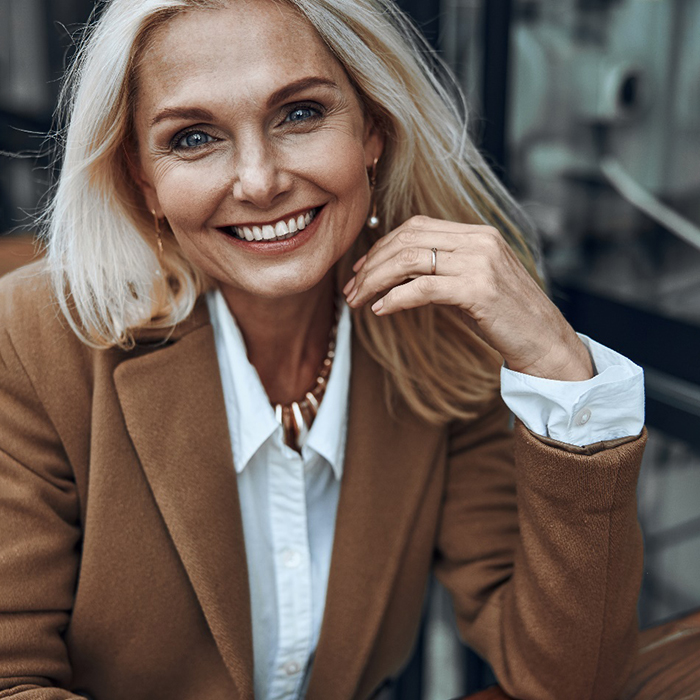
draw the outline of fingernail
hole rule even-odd
[[[383,299],[379,299],[371,308],[373,312],[378,313],[382,308],[384,304],[384,303]]]
[[[352,277],[348,282],[343,289],[343,295],[347,295],[353,287],[355,283],[356,277]]]
[[[363,265],[367,258],[367,256],[365,253],[353,266],[353,271],[357,272],[362,265]]]
[[[354,300],[357,295],[359,288],[355,288],[350,294],[347,298],[347,302],[350,303]]]

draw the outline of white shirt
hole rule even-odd
[[[243,338],[219,290],[207,295],[219,362],[241,508],[250,587],[253,632],[255,697],[259,700],[303,698],[319,636],[324,607],[345,449],[351,358],[351,318],[348,306],[343,303],[336,341],[336,353],[326,392],[312,427],[303,441],[301,456],[283,443],[283,432],[254,367],[248,361]],[[509,408],[535,433],[579,445],[640,433],[644,421],[642,369],[629,360],[581,335],[590,352],[598,374],[587,382],[557,382],[502,369],[502,394]]]
[[[302,697],[309,661],[317,645],[324,607],[345,449],[350,368],[351,324],[349,309],[344,303],[339,320],[336,343],[336,354],[323,401],[299,454],[284,444],[282,430],[256,371],[247,358],[244,341],[221,293],[217,291],[207,297],[215,338],[240,499],[250,587],[253,631],[255,697],[259,700]]]

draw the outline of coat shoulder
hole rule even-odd
[[[74,365],[77,372],[90,363],[89,356],[93,351],[80,340],[68,323],[53,292],[49,271],[45,262],[39,261],[14,271],[0,279],[0,359],[7,361],[18,361],[36,385],[40,387],[49,376],[53,379],[60,375],[68,376],[69,365]]]
[[[53,292],[48,268],[44,261],[38,261],[9,273],[0,279],[0,328],[14,340],[19,341],[24,337],[31,341],[36,341],[39,335],[51,334],[58,335],[68,332],[70,328],[62,314],[57,300]]]

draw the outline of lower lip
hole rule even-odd
[[[282,240],[258,241],[250,241],[238,238],[219,230],[222,235],[231,243],[244,249],[252,253],[272,256],[287,253],[297,249],[306,243],[315,233],[319,225],[319,220],[323,215],[325,209],[325,205],[316,215],[312,222],[301,231],[290,238]]]

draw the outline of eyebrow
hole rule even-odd
[[[328,87],[336,90],[340,89],[337,83],[327,78],[313,76],[299,79],[275,91],[267,100],[267,106],[270,107],[291,97],[295,94],[309,88],[318,87]]]
[[[327,78],[313,76],[300,79],[282,87],[271,94],[267,101],[268,108],[283,101],[304,90],[315,87],[326,87],[339,90],[338,84]],[[151,128],[162,121],[173,119],[179,119],[209,122],[214,121],[214,115],[208,109],[193,107],[167,107],[158,112],[151,121]]]
[[[151,128],[162,121],[173,119],[193,120],[209,122],[214,120],[213,114],[208,110],[201,108],[180,108],[176,107],[172,108],[165,108],[158,112],[151,122]]]

